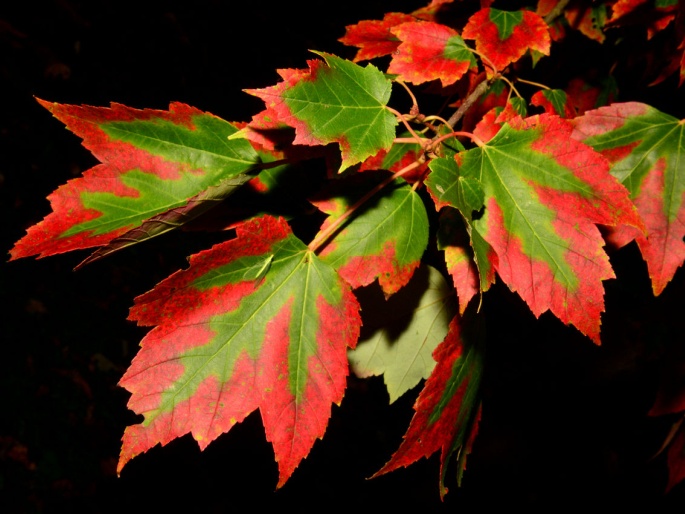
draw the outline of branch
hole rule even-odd
[[[452,129],[465,113],[477,100],[481,96],[485,93],[489,86],[489,80],[485,79],[475,88],[458,109],[447,121],[448,124]]]
[[[570,1],[571,0],[561,0],[543,19],[546,24],[549,25],[559,16],[560,16]]]

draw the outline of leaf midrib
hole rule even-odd
[[[152,136],[126,129],[118,125],[114,125],[113,122],[107,126],[101,127],[109,136],[117,133],[135,136],[135,138],[119,138],[118,141],[125,142],[136,146],[132,140],[138,138],[184,149],[191,149],[203,154],[215,156],[219,159],[233,163],[256,164],[258,160],[245,160],[212,151],[193,145],[177,143],[170,140]],[[220,137],[214,131],[210,131],[210,135]],[[181,161],[176,161],[164,159],[171,163],[176,163]],[[153,155],[164,158],[157,154],[150,153]]]

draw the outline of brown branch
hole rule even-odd
[[[566,7],[570,2],[570,0],[561,0],[543,19],[546,24],[549,25],[559,16],[560,16]]]
[[[486,92],[489,86],[489,80],[485,79],[475,88],[458,109],[447,121],[448,124],[452,129],[465,113],[477,100],[481,96]]]

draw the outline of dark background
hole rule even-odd
[[[652,297],[645,267],[634,244],[610,255],[619,280],[606,281],[607,301],[601,349],[547,314],[537,321],[519,299],[499,284],[485,298],[484,313],[490,321],[483,419],[461,490],[449,479],[450,491],[443,503],[438,498],[438,455],[387,476],[365,480],[384,464],[399,444],[411,416],[416,390],[389,407],[381,379],[351,379],[342,407],[334,407],[327,433],[282,489],[274,492],[278,471],[257,412],[201,452],[189,435],[131,460],[118,479],[115,470],[123,427],[139,421],[126,407],[128,393],[116,385],[146,332],[125,319],[133,299],[185,264],[185,257],[219,240],[213,235],[172,233],[72,273],[88,252],[0,263],[0,399],[0,512],[114,512],[158,509],[227,512],[246,505],[368,511],[397,507],[432,512],[495,507],[540,507],[553,511],[569,506],[645,507],[683,509],[684,483],[665,496],[666,470],[664,456],[651,460],[675,418],[647,418],[662,372],[683,341],[683,270],[658,299]],[[140,108],[167,108],[169,101],[181,101],[233,121],[249,120],[264,104],[240,90],[276,84],[276,68],[303,68],[312,48],[351,58],[354,52],[337,42],[347,24],[378,18],[392,10],[408,12],[423,5],[423,1],[251,2],[236,8],[235,3],[208,0],[152,2],[55,0],[2,3],[0,12],[0,210],[4,251],[50,211],[46,196],[58,186],[95,164],[76,138],[34,101],[33,95],[50,101],[104,105],[114,101]],[[643,99],[681,118],[682,92],[670,81],[656,89],[640,89],[633,80],[630,99]],[[581,41],[578,53],[598,48]]]

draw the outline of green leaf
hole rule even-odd
[[[370,64],[363,68],[356,64],[333,55],[315,52],[326,61],[316,60],[309,61],[309,70],[281,70],[282,82],[269,88],[246,91],[263,99],[268,107],[263,116],[277,122],[284,123],[296,129],[294,144],[323,145],[334,142],[339,143],[342,155],[341,171],[383,150],[389,149],[395,136],[396,118],[385,108],[390,97],[392,84],[377,68]]]
[[[401,291],[386,300],[379,294],[373,294],[374,290],[367,292],[367,296],[358,295],[363,311],[363,330],[356,348],[347,352],[353,372],[360,378],[382,374],[392,403],[407,391],[429,376],[435,365],[431,356],[434,350],[447,334],[449,324],[456,314],[457,308],[453,290],[439,271],[430,266],[421,266],[409,282]]]
[[[469,176],[464,177],[459,173],[457,164],[453,158],[438,158],[431,161],[429,165],[431,173],[425,182],[431,193],[438,209],[448,205],[456,206],[470,221],[474,211],[480,211],[484,205],[484,194],[482,185],[477,177]]]
[[[397,178],[379,192],[352,214],[328,241],[321,252],[320,257],[335,268],[346,281],[354,288],[369,284],[377,278],[386,295],[392,295],[407,283],[418,266],[428,241],[428,217],[422,199],[407,183]],[[322,232],[338,219],[368,191],[391,177],[386,171],[367,171],[360,174],[354,174],[339,181],[332,187],[311,200],[317,207],[330,215],[321,227]]]

